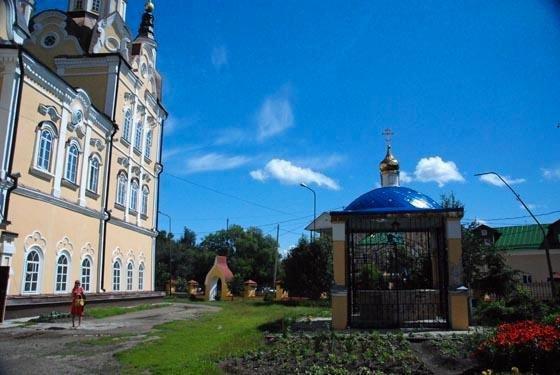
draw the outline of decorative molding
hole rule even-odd
[[[113,263],[118,259],[120,259],[122,263],[122,261],[124,258],[123,254],[120,248],[121,247],[116,247],[114,251],[113,249],[112,256],[112,263]]]
[[[105,147],[105,143],[103,142],[98,138],[92,138],[90,141],[90,145],[96,147],[96,149],[100,152],[102,152],[103,151]]]
[[[133,166],[131,169],[132,174],[133,174],[139,177],[141,173],[141,171],[140,167],[136,166]]]
[[[155,174],[158,175],[162,172],[163,168],[162,164],[160,163],[156,163],[154,167]]]
[[[40,248],[43,252],[44,255],[46,252],[46,246],[47,242],[46,238],[43,237],[40,231],[34,231],[33,233],[27,236],[24,242],[24,248],[26,252],[29,251],[30,248],[35,246]]]
[[[95,255],[95,251],[93,247],[90,242],[87,242],[81,249],[81,260],[82,260],[87,256],[91,257],[93,261]]]
[[[60,120],[62,117],[54,106],[39,104],[38,111],[41,114],[45,116],[49,116],[52,122],[56,122]]]
[[[67,201],[42,192],[37,191],[27,187],[19,185],[13,192],[19,195],[44,202],[53,204],[59,207],[65,208],[78,213],[83,214],[90,217],[98,219],[102,219],[106,218],[106,213],[101,211],[97,211],[84,207],[79,206],[78,204]]]
[[[126,168],[128,168],[130,164],[130,158],[128,157],[120,157],[118,158],[117,159],[117,163],[125,167]]]
[[[74,246],[70,240],[67,236],[64,236],[57,244],[56,248],[58,256],[63,250],[67,251],[72,257],[73,253],[73,250]]]
[[[109,223],[111,223],[120,227],[131,230],[136,232],[153,238],[157,237],[158,233],[157,231],[153,230],[151,230],[139,227],[134,224],[128,223],[122,220],[112,217],[109,221]]]
[[[148,183],[152,180],[151,179],[149,175],[147,174],[143,174],[142,176],[142,180]]]
[[[140,253],[138,257],[138,262],[139,266],[140,264],[145,262],[145,258],[146,259],[143,251],[140,251]]]
[[[136,259],[135,257],[134,252],[131,250],[129,250],[127,254],[127,264],[131,259],[134,264]]]

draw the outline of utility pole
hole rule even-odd
[[[475,176],[490,175],[494,175],[500,179],[509,189],[516,197],[517,199],[523,206],[537,224],[539,228],[543,235],[543,244],[545,249],[545,253],[547,262],[549,277],[554,301],[558,301],[558,297],[555,283],[554,282],[554,277],[550,255],[550,251],[549,246],[547,233],[542,225],[529,208],[521,198],[519,194],[497,173],[492,171],[483,173],[475,174]]]
[[[276,242],[277,246],[276,248],[274,266],[273,279],[273,283],[272,288],[274,289],[276,288],[277,268],[278,259],[279,253],[279,224],[277,224]]]

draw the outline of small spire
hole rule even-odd
[[[398,160],[393,156],[392,151],[391,141],[394,134],[390,128],[386,128],[382,134],[385,138],[386,144],[386,155],[384,159],[380,162],[379,167],[381,178],[381,187],[395,186],[399,186],[399,169],[400,169]]]
[[[147,0],[145,4],[144,13],[142,16],[142,19],[139,30],[139,37],[145,37],[153,40],[155,39],[154,34],[154,18],[153,14],[155,6],[152,0]]]

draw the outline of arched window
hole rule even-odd
[[[121,172],[118,177],[117,186],[117,191],[116,202],[121,205],[124,206],[126,201],[127,185],[127,177],[125,173]]]
[[[75,9],[78,10],[83,10],[83,0],[76,0],[75,5]]]
[[[100,0],[93,0],[92,5],[92,11],[97,13],[100,12],[102,1]]]
[[[76,183],[77,177],[78,166],[79,148],[77,144],[72,142],[68,148],[66,164],[65,179],[74,183]]]
[[[51,170],[50,169],[50,165],[53,145],[54,134],[48,129],[44,129],[40,131],[40,138],[37,156],[36,160],[37,160],[36,166],[40,169],[47,171]]]
[[[117,259],[114,263],[113,266],[113,291],[118,291],[120,290],[121,272],[121,265],[120,260]]]
[[[145,148],[144,152],[146,157],[149,158],[151,157],[151,151],[152,141],[153,133],[152,135],[152,130],[148,130],[146,136]]]
[[[84,291],[89,292],[90,291],[91,281],[91,271],[92,263],[91,258],[88,257],[84,258],[81,264],[81,281],[82,287]]]
[[[39,279],[41,264],[41,257],[39,251],[33,248],[28,254],[26,258],[25,265],[24,285],[23,292],[26,293],[37,293],[39,290]]]
[[[125,117],[123,129],[123,137],[129,142],[130,142],[131,136],[132,116],[130,110],[126,110]]]
[[[137,203],[138,205],[138,200],[139,184],[137,180],[133,180],[131,186],[130,199],[129,206],[130,210],[137,211],[138,208]]]
[[[144,281],[144,265],[142,262],[139,267],[138,274],[138,290],[142,291],[144,288],[143,289]]]
[[[92,192],[96,193],[98,189],[99,175],[100,162],[97,156],[92,156],[89,161],[88,176],[88,182],[87,189]]]
[[[141,214],[143,215],[147,215],[148,209],[149,190],[147,186],[143,186],[142,191],[141,210]]]
[[[135,134],[134,144],[134,148],[141,151],[142,143],[143,127],[141,122],[138,122],[136,127]]]
[[[56,277],[55,292],[66,292],[67,290],[68,274],[69,260],[67,255],[63,253],[59,256],[57,260]]]
[[[132,262],[129,262],[127,266],[127,291],[131,291],[133,287],[133,273],[134,267]]]

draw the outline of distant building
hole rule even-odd
[[[521,279],[525,284],[536,282],[549,281],[549,275],[546,257],[544,247],[544,237],[538,225],[528,225],[501,227],[491,227],[487,225],[480,225],[474,230],[483,240],[485,244],[490,245],[494,244],[497,248],[503,251],[508,265],[514,269],[521,271]],[[556,274],[560,276],[560,220],[550,224],[543,224],[548,240],[550,250],[552,267]]]
[[[33,15],[35,0],[0,0],[0,260],[4,270],[9,267],[8,297],[35,301],[38,297],[69,293],[75,280],[81,280],[86,291],[92,293],[153,291],[156,226],[163,121],[168,116],[162,104],[162,79],[156,68],[157,50],[153,26],[153,4],[148,0],[137,34],[125,23],[127,0],[69,0],[67,11],[49,10]]]

